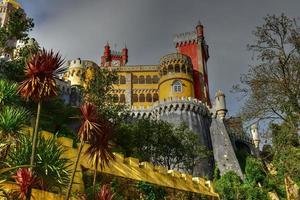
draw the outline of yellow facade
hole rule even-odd
[[[116,103],[123,103],[129,106],[144,108],[151,107],[155,102],[173,98],[189,97],[194,98],[194,85],[192,71],[192,64],[190,59],[188,56],[178,53],[172,53],[174,54],[169,54],[161,58],[159,65],[146,65],[124,66],[110,66],[106,67],[108,70],[116,72],[118,79],[113,85],[112,95],[115,97]],[[70,81],[71,86],[80,86],[87,87],[90,79],[95,75],[94,70],[101,68],[97,64],[87,61],[78,59],[68,62],[68,71],[65,75],[64,79]]]
[[[134,66],[128,66],[110,67],[107,69],[116,71],[119,78],[117,82],[113,86],[114,90],[113,93],[120,103],[125,103],[128,105],[136,107],[145,107],[152,106],[156,102],[171,98],[191,97],[194,98],[194,91],[192,71],[192,66],[190,58],[182,54],[174,53],[162,57],[160,65],[146,66],[148,65]],[[173,84],[178,84],[177,86]]]

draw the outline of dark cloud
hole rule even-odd
[[[234,95],[229,93],[233,84],[239,81],[240,74],[246,71],[250,62],[251,53],[247,52],[246,45],[254,39],[251,33],[255,27],[263,22],[263,17],[269,14],[279,14],[283,12],[292,17],[297,17],[300,5],[299,0],[229,0],[225,1],[209,0],[85,0],[42,0],[26,1],[21,1],[29,16],[34,18],[36,25],[32,35],[39,41],[42,46],[59,50],[68,59],[73,59],[79,57],[92,60],[98,63],[105,44],[108,40],[113,48],[116,44],[117,48],[123,48],[125,41],[129,50],[129,64],[157,64],[160,57],[175,50],[172,41],[173,35],[177,33],[191,31],[199,19],[205,26],[206,40],[210,47],[210,59],[208,63],[211,97],[213,97],[218,88],[222,89],[227,95],[227,103],[231,113],[237,112],[239,107]]]

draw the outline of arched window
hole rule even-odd
[[[173,84],[173,92],[180,93],[182,92],[182,83],[179,81],[174,81]]]
[[[119,100],[119,98],[117,94],[114,94],[113,97],[113,102],[117,103]]]
[[[145,95],[144,94],[140,94],[139,97],[139,102],[145,102]]]
[[[132,97],[132,101],[134,102],[138,102],[138,95],[137,94],[133,94]]]
[[[125,76],[120,76],[120,84],[126,84],[126,80]]]
[[[133,85],[134,84],[138,84],[138,77],[135,75],[133,75],[132,80]]]
[[[145,77],[144,76],[140,76],[139,79],[139,84],[145,84]]]
[[[187,73],[186,68],[185,64],[184,66],[183,64],[181,67],[181,72],[183,73]]]
[[[153,96],[153,102],[155,102],[159,100],[159,98],[158,93],[154,93]]]
[[[174,68],[173,65],[169,65],[168,68],[168,73],[173,73],[174,72]]]
[[[189,65],[187,68],[187,72],[188,74],[192,74],[192,69]]]
[[[116,76],[114,80],[113,79],[113,84],[119,84],[119,76]]]
[[[163,68],[163,75],[166,75],[167,73],[167,69],[165,68]]]
[[[180,73],[180,67],[177,63],[175,66],[175,73]]]
[[[157,75],[154,75],[152,79],[153,83],[153,84],[157,84],[159,81],[159,79]]]
[[[151,84],[152,83],[152,79],[150,75],[147,75],[146,78],[146,84]]]
[[[119,99],[120,103],[125,103],[126,102],[125,95],[126,94],[121,94],[120,97],[120,101]]]
[[[152,96],[149,92],[146,96],[146,102],[152,102]]]

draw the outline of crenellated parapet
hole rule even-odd
[[[109,165],[103,168],[98,167],[97,171],[101,173],[109,174],[114,176],[121,177],[138,181],[142,181],[158,185],[164,187],[177,189],[179,190],[197,193],[209,196],[212,198],[219,199],[217,194],[214,190],[211,182],[203,178],[190,176],[191,175],[174,170],[169,170],[162,166],[156,166],[151,163],[147,162],[140,162],[138,159],[130,157],[124,157],[124,155],[115,152],[115,160],[112,160]],[[83,191],[84,189],[82,177],[82,168],[93,170],[95,170],[85,153],[84,153],[90,145],[85,144],[80,159],[76,174],[75,179],[76,184],[73,185],[73,191]],[[74,141],[72,139],[64,137],[58,137],[57,142],[64,146],[66,150],[64,156],[69,159],[74,160],[78,152],[78,148],[73,148]],[[41,131],[41,135],[45,138],[50,138],[55,136],[52,133],[45,131]],[[23,130],[26,132],[32,132],[32,128],[28,128]],[[73,166],[70,166],[70,169],[73,169]]]
[[[130,116],[136,118],[144,118],[159,119],[159,115],[166,113],[166,114],[179,111],[182,112],[192,112],[196,114],[198,114],[202,116],[210,116],[210,111],[206,104],[205,104],[197,99],[189,97],[173,97],[175,98],[169,97],[171,98],[164,99],[163,101],[159,101],[155,102],[152,106],[132,106]]]
[[[177,34],[174,36],[173,43],[174,41],[175,46],[179,46],[188,44],[197,43],[198,40],[196,31],[191,31],[193,32],[188,32]]]

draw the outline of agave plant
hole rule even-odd
[[[29,112],[25,109],[21,107],[17,107],[5,106],[0,112],[0,135],[4,138],[10,138],[12,135],[15,139],[16,138],[17,134],[28,120],[29,118]]]
[[[60,192],[68,185],[69,181],[69,175],[70,173],[68,169],[71,163],[68,159],[62,157],[65,150],[62,145],[58,144],[55,137],[52,138],[48,139],[39,138],[39,144],[37,150],[36,168],[34,169],[34,173],[36,177],[36,186],[41,189],[50,191],[55,192]],[[22,134],[15,148],[12,149],[9,153],[7,161],[7,164],[11,166],[18,166],[28,164],[30,161],[32,146],[31,137]]]
[[[96,185],[96,181],[97,171],[98,165],[102,170],[105,166],[109,165],[110,160],[113,160],[115,157],[112,151],[110,140],[112,139],[113,128],[110,122],[103,119],[102,120],[102,132],[103,132],[101,136],[95,137],[91,140],[90,141],[90,145],[86,151],[85,154],[89,157],[89,161],[91,162],[94,167],[93,184],[93,192],[95,198]]]
[[[35,101],[38,105],[36,119],[33,136],[32,143],[33,141],[32,149],[32,153],[30,161],[30,164],[34,166],[35,162],[35,154],[37,142],[37,138],[39,125],[40,115],[42,101],[46,99],[57,95],[57,87],[55,79],[59,74],[63,73],[65,69],[62,66],[64,62],[59,53],[55,54],[52,50],[48,52],[44,49],[43,49],[30,57],[26,63],[25,72],[26,79],[20,84],[18,91],[24,99],[31,99]],[[27,195],[27,199],[30,199],[31,190],[29,190],[29,194]]]
[[[80,145],[75,163],[73,172],[72,173],[65,199],[68,200],[70,196],[71,191],[74,178],[79,160],[83,146],[84,142],[87,142],[93,140],[93,138],[102,137],[103,133],[103,129],[102,129],[104,126],[97,111],[97,107],[93,104],[89,103],[85,103],[80,107],[81,117],[81,123],[77,136],[80,141]]]

